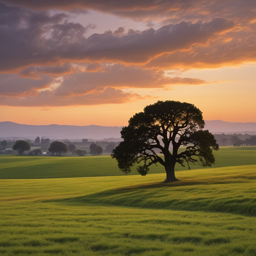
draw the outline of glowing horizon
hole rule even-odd
[[[256,22],[255,17],[256,3],[246,0],[242,4],[240,0],[230,1],[210,1],[196,0],[188,5],[169,1],[161,1],[157,4],[153,1],[128,1],[120,0],[118,6],[115,1],[104,2],[95,0],[94,2],[75,0],[71,4],[67,1],[50,1],[0,0],[0,8],[4,23],[0,30],[1,41],[0,84],[0,121],[10,121],[18,123],[42,125],[50,124],[120,126],[127,125],[129,119],[136,113],[142,111],[144,107],[159,100],[172,100],[192,103],[202,111],[205,120],[221,120],[231,122],[256,122],[256,83]]]

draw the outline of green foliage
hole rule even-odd
[[[69,144],[67,147],[68,151],[69,151],[73,153],[75,151],[76,147],[73,143]]]
[[[4,147],[5,149],[7,147],[8,143],[6,140],[4,140],[0,142],[0,146]]]
[[[99,155],[103,153],[103,150],[101,146],[97,145],[94,143],[93,142],[90,146],[90,153],[93,155]]]
[[[35,141],[35,144],[40,144],[41,141],[39,136],[35,139],[34,143]]]
[[[187,163],[195,163],[200,162],[202,166],[207,166],[211,167],[211,165],[215,163],[215,158],[212,152],[212,149],[216,150],[220,149],[213,135],[207,130],[204,131],[200,130],[191,134],[190,139],[190,143],[194,144],[192,145],[194,146],[187,146],[185,151],[180,154],[185,156],[184,158]],[[184,161],[181,161],[180,164],[184,166]],[[196,155],[197,159],[195,157]]]
[[[146,175],[151,165],[159,163],[164,166],[167,174],[166,182],[177,180],[174,174],[174,167],[177,162],[183,166],[196,163],[200,163],[204,166],[210,166],[215,163],[215,159],[212,150],[218,150],[219,147],[213,135],[208,131],[203,131],[204,126],[204,122],[201,111],[192,104],[173,101],[158,101],[157,103],[145,107],[144,112],[136,113],[129,121],[129,125],[121,130],[121,134],[123,141],[113,150],[112,157],[118,160],[118,166],[123,172],[128,173],[131,171],[131,167],[137,164],[141,164],[137,169],[141,175]],[[177,152],[181,146],[187,147],[182,153]],[[162,153],[163,157],[158,156],[158,152]],[[170,145],[172,149],[170,153]]]
[[[66,153],[67,151],[67,147],[63,142],[55,141],[53,142],[52,142],[49,149],[48,148],[49,152],[51,152],[53,154],[60,155],[62,153]]]
[[[111,153],[112,153],[112,151],[116,148],[116,144],[113,142],[109,142],[111,143],[107,144],[105,151]]]
[[[85,156],[86,153],[87,155],[87,151],[86,150],[82,150],[79,149],[75,150],[75,153],[79,156]]]
[[[37,156],[38,155],[42,155],[42,153],[41,149],[36,149],[32,150],[29,154],[29,155],[33,155]]]
[[[13,146],[13,150],[18,151],[21,156],[25,151],[26,151],[30,150],[30,146],[29,143],[23,140],[18,140],[18,142],[17,140]]]

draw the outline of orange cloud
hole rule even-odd
[[[214,68],[256,61],[256,27],[255,18],[256,2],[249,0],[211,0],[207,1],[203,0],[164,0],[160,1],[150,0],[127,1],[77,0],[3,0],[8,4],[0,3],[1,24],[0,29],[0,74],[0,99],[2,105],[19,106],[53,106],[107,104],[128,102],[146,98],[134,93],[127,93],[120,90],[143,88],[168,89],[172,85],[190,85],[207,84],[204,80],[193,78],[167,77],[163,71],[168,70],[184,70],[194,68]],[[70,21],[70,13],[50,12],[41,11],[55,9],[72,10],[76,8],[87,8],[137,20],[147,21],[147,26],[152,28],[141,31],[130,29],[125,31],[124,27],[120,27],[113,32],[109,30],[104,33],[95,33],[86,37],[87,31],[96,27],[92,23],[86,26]],[[154,29],[153,22],[161,22],[159,29]],[[57,77],[61,77],[58,83],[53,79]]]
[[[33,96],[37,95],[39,90],[49,88],[50,84],[53,80],[49,77],[45,76],[40,77],[40,79],[34,80],[36,79],[26,78],[21,78],[17,75],[13,74],[1,74],[0,77],[0,96],[12,97],[16,97]]]
[[[57,76],[63,76],[77,72],[81,71],[80,70],[79,68],[74,68],[71,64],[65,63],[65,64],[52,67],[47,66],[45,67],[29,67],[23,70],[19,73],[20,76],[24,78],[41,79],[40,75]]]
[[[125,35],[122,27],[113,33],[111,31],[101,34],[94,34],[86,38],[85,35],[87,28],[77,23],[68,22],[66,14],[59,14],[51,15],[47,13],[37,13],[24,9],[9,7],[1,4],[5,12],[3,14],[4,26],[0,26],[0,37],[3,38],[1,45],[1,50],[3,51],[2,60],[0,63],[0,72],[10,72],[10,70],[24,69],[30,66],[46,66],[40,70],[42,74],[53,74],[64,72],[73,72],[69,63],[76,62],[110,62],[130,64],[144,64],[152,59],[165,53],[169,53],[191,49],[191,47],[198,44],[203,45],[207,44],[209,40],[215,37],[220,33],[231,29],[235,27],[234,22],[223,18],[215,18],[206,22],[198,21],[194,23],[184,21],[176,24],[165,25],[156,30],[152,28],[140,32],[129,30]],[[20,26],[21,19],[25,27]],[[25,76],[30,74],[28,73],[20,72]],[[51,71],[47,66],[53,66]],[[65,65],[58,65],[67,62]]]
[[[160,56],[152,60],[143,67],[147,68],[170,69],[188,69],[197,68],[201,69],[208,68],[219,68],[225,66],[234,66],[245,63],[250,62],[256,62],[256,33],[255,35],[250,32],[246,32],[242,31],[237,34],[230,40],[225,40],[221,39],[210,42],[207,46],[194,46],[191,50],[185,51],[178,51]]]
[[[117,90],[113,88],[108,88],[99,93],[90,94],[86,95],[77,95],[73,97],[66,97],[58,96],[54,95],[51,91],[44,91],[40,92],[34,97],[29,96],[20,98],[0,97],[0,105],[5,106],[73,106],[90,105],[113,104],[118,104],[130,102],[139,100],[153,98],[150,96],[146,96],[144,97],[137,94],[130,93],[126,93],[120,90]]]
[[[177,77],[171,78],[165,76],[163,71],[149,70],[145,70],[141,68],[133,66],[127,67],[120,65],[116,64],[114,65],[109,65],[104,67],[104,72],[93,72],[95,73],[82,72],[75,74],[69,76],[65,78],[62,84],[54,91],[55,95],[59,95],[68,97],[76,95],[95,93],[95,91],[101,91],[108,87],[119,89],[130,88],[164,88],[176,84],[187,84],[191,85],[206,84],[207,82],[203,80],[191,78],[181,78]]]
[[[86,68],[86,72],[97,72],[103,70],[103,69],[102,65],[96,62],[97,63],[91,63],[87,64]]]
[[[255,1],[249,0],[206,0],[182,0],[184,1],[176,0],[163,0],[159,1],[151,0],[138,0],[134,1],[120,0],[110,0],[106,1],[98,0],[53,0],[1,0],[7,4],[24,7],[39,11],[42,10],[53,10],[51,9],[66,10],[89,9],[133,19],[146,21],[155,20],[177,22],[181,20],[187,21],[206,20],[212,19],[214,17],[222,17],[246,20],[255,19]]]
[[[166,77],[163,71],[159,71],[152,69],[145,70],[141,68],[132,66],[128,67],[116,64],[114,65],[105,65],[104,72],[99,71],[97,72],[79,72],[64,77],[59,81],[44,76],[39,80],[35,80],[31,78],[21,78],[16,75],[0,75],[1,77],[7,81],[1,85],[0,95],[5,96],[6,97],[1,99],[5,105],[11,104],[15,104],[13,100],[7,98],[10,97],[17,96],[23,97],[17,100],[17,104],[36,104],[37,100],[41,107],[42,106],[54,105],[56,101],[64,105],[65,101],[69,105],[76,104],[88,105],[93,99],[96,103],[98,98],[101,95],[109,97],[103,97],[105,103],[111,100],[114,102],[119,102],[118,98],[121,98],[123,102],[136,99],[145,98],[135,94],[130,94],[124,93],[119,89],[146,88],[167,88],[172,85],[183,84],[191,85],[206,84],[207,82],[201,79],[173,77]],[[51,81],[54,86],[49,87],[49,81]],[[48,87],[47,91],[39,91]],[[87,99],[83,104],[82,99]],[[53,104],[49,102],[53,100]],[[97,96],[95,99],[93,95]]]

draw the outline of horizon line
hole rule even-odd
[[[108,126],[94,124],[86,125],[81,125],[65,124],[29,124],[19,123],[11,121],[0,121],[0,123],[11,123],[21,125],[39,126],[49,126],[53,125],[60,126],[75,126],[79,127],[92,126],[109,127],[123,127],[127,125],[123,125],[119,126],[118,125]],[[217,119],[215,120],[204,120],[206,123],[206,121],[209,122],[217,121],[221,122],[237,124],[237,123],[242,124],[256,124],[256,122],[231,122]]]

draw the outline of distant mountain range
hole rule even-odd
[[[256,123],[254,122],[238,123],[240,122],[227,122],[219,120],[208,120],[204,122],[206,123],[205,128],[206,129],[213,133],[247,133],[251,134],[250,133],[256,134]]]
[[[31,125],[19,124],[11,122],[0,122],[0,138],[27,138],[34,139],[38,136],[53,139],[81,139],[85,138],[90,139],[99,139],[101,140],[105,138],[120,138],[120,131],[122,127],[116,127],[118,126],[110,127],[93,125],[87,126],[58,125],[54,124],[50,125]],[[256,134],[256,123],[253,122],[249,123],[237,123],[227,122],[219,120],[212,120],[204,122],[206,123],[205,129],[207,129],[213,133],[251,133]]]
[[[112,138],[110,137],[116,138],[120,138],[120,133],[121,127],[109,127],[93,125],[87,126],[58,125],[54,124],[48,125],[33,125],[19,124],[11,122],[0,122],[0,138],[7,137],[31,138],[35,139],[37,136],[42,137],[53,139],[97,139]]]

